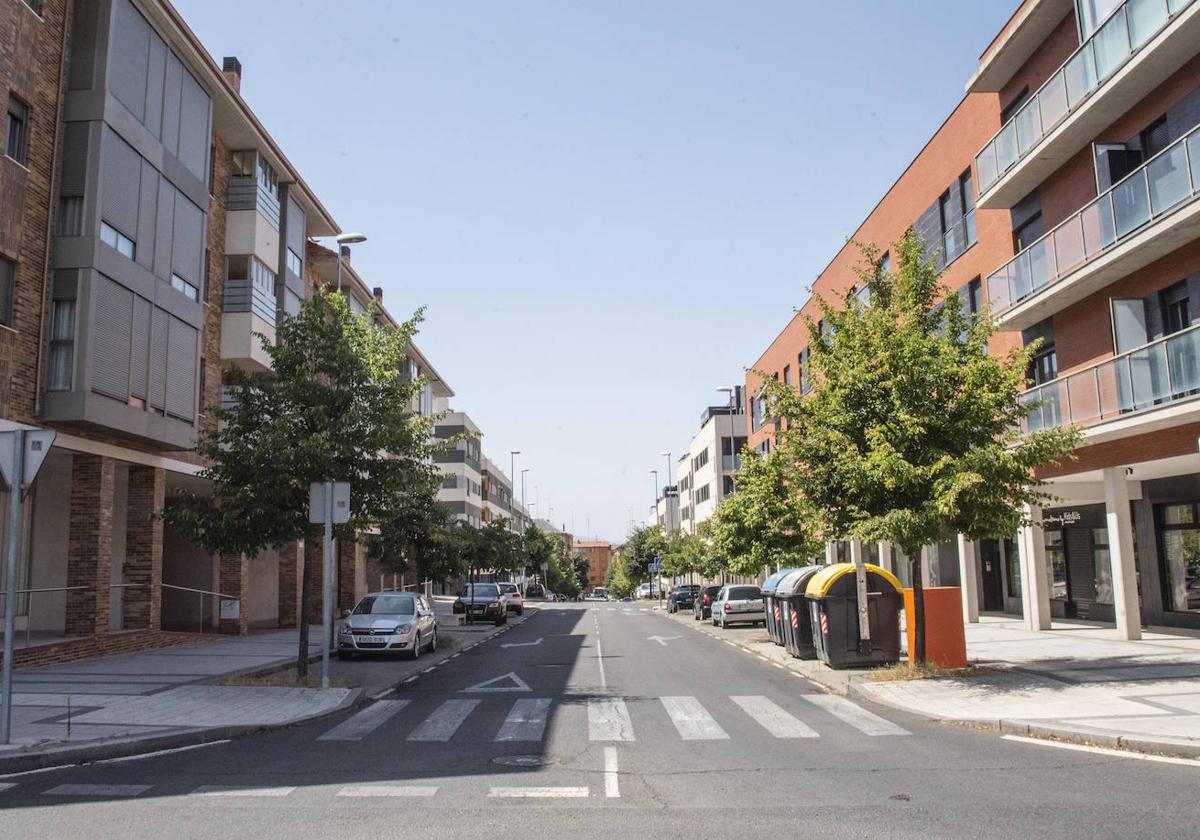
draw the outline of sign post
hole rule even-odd
[[[349,520],[350,504],[350,485],[346,482],[313,482],[310,486],[310,523],[324,523],[323,570],[322,672],[322,688],[329,688],[329,664],[333,633],[333,612],[334,608],[333,587],[333,524],[345,524]]]
[[[17,600],[17,557],[19,549],[21,504],[24,490],[32,484],[41,465],[49,451],[55,436],[54,431],[17,429],[0,433],[0,470],[9,489],[9,512],[5,567],[5,600],[4,613],[3,662],[0,675],[0,744],[10,744],[11,718],[13,641]]]

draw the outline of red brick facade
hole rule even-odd
[[[67,587],[85,587],[67,592],[66,629],[68,635],[103,635],[109,632],[113,517],[113,500],[116,463],[110,458],[94,455],[75,454],[72,462]]]
[[[128,482],[126,532],[126,553],[122,581],[127,585],[123,593],[124,629],[159,629],[161,625],[161,593],[163,550],[163,521],[157,514],[163,509],[165,494],[165,470],[136,464],[128,469]]]

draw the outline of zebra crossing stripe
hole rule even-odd
[[[203,785],[194,790],[192,794],[206,796],[237,797],[260,797],[281,798],[290,795],[297,787],[249,787],[210,785]]]
[[[731,700],[741,708],[773,736],[777,738],[814,738],[819,737],[817,732],[764,696],[731,696]]]
[[[728,739],[728,735],[695,697],[685,696],[683,697],[661,697],[661,702],[680,736],[685,740],[715,740]]]
[[[446,701],[417,727],[408,737],[408,741],[431,742],[447,742],[481,701],[477,699],[454,699]]]
[[[552,701],[548,698],[538,698],[536,699],[523,699],[516,701],[496,736],[495,741],[542,741],[549,709]]]
[[[316,739],[319,741],[356,741],[361,740],[403,709],[411,701],[406,700],[381,700],[353,715]]]
[[[587,798],[590,790],[586,787],[491,787],[488,796],[492,798]]]
[[[404,786],[382,785],[370,785],[368,786],[354,786],[343,788],[335,795],[339,797],[367,798],[380,797],[431,797],[437,794],[439,788],[435,786]]]
[[[623,700],[612,698],[593,698],[588,701],[589,741],[635,741],[632,724],[626,704]]]
[[[909,731],[881,717],[842,697],[828,694],[800,694],[802,699],[828,712],[850,726],[869,736],[900,736],[911,735]]]

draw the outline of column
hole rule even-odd
[[[114,484],[115,478],[115,462],[110,458],[96,455],[73,454],[69,505],[70,517],[68,536],[67,587],[85,586],[89,588],[67,591],[65,630],[68,635],[89,636],[107,634],[109,628]]]
[[[298,540],[286,544],[279,549],[278,586],[278,624],[280,628],[292,628],[297,626],[300,612],[301,576],[303,549],[303,541]]]
[[[979,623],[978,564],[977,544],[972,540],[967,539],[964,534],[957,534],[960,573],[960,588],[963,605],[963,612],[964,620],[968,623]]]
[[[1122,467],[1103,469],[1108,538],[1111,570],[1113,602],[1118,636],[1123,639],[1134,640],[1141,638],[1141,623],[1137,597],[1137,585],[1130,506],[1130,496],[1128,483]]]
[[[1045,540],[1041,522],[1041,507],[1027,505],[1024,512],[1033,524],[1018,530],[1017,543],[1021,568],[1022,606],[1025,621],[1030,630],[1047,630],[1051,628],[1050,593],[1045,553]]]
[[[124,627],[131,629],[161,630],[161,618],[163,542],[163,522],[159,515],[163,509],[165,497],[165,469],[133,464],[128,470],[128,483],[126,529],[126,555],[122,578],[124,583],[133,584],[124,590]]]
[[[247,614],[245,600],[249,587],[249,561],[245,554],[221,555],[219,559],[219,571],[217,591],[226,596],[231,596],[237,600],[221,598],[219,608],[219,627],[221,633],[236,635],[245,635],[248,629]]]
[[[334,612],[335,621],[342,612],[353,608],[356,602],[357,562],[356,543],[350,540],[338,538],[335,544],[335,554],[337,566]]]
[[[890,542],[886,541],[879,541],[877,547],[880,567],[894,575],[896,571],[892,553],[892,546]]]

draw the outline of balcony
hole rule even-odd
[[[1191,414],[1200,414],[1200,402],[1193,398],[1200,396],[1200,325],[1182,331],[1027,391],[1021,396],[1021,403],[1035,407],[1022,423],[1023,433],[1064,426],[1083,427],[1090,443],[1127,434],[1150,432],[1191,419]]]
[[[1033,0],[1022,5],[1002,31],[982,54],[978,70],[966,86],[968,92],[998,92],[1028,60],[1055,30],[1074,6],[1073,0]]]
[[[1086,40],[1003,127],[976,157],[976,173],[980,192],[978,206],[987,209],[1011,207],[1088,144],[1103,130],[1195,56],[1196,43],[1200,41],[1200,5],[1193,0],[1127,0]]]
[[[986,278],[991,311],[1005,330],[1025,329],[1200,236],[1200,141],[1198,126],[1043,236]]]

